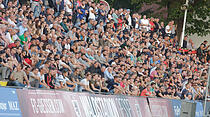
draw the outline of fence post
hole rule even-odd
[[[209,88],[210,76],[210,64],[208,67],[208,77],[206,91],[205,99],[204,106],[204,110],[203,115],[204,117],[208,115],[204,114],[206,113],[206,106],[208,98],[209,93],[208,92]]]

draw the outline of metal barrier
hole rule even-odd
[[[112,95],[104,94],[106,95],[99,94],[95,94],[80,92],[71,92],[56,90],[49,90],[26,88],[15,87],[11,88],[6,88],[0,87],[0,92],[3,96],[0,96],[0,117],[62,117],[90,117],[94,116],[107,117],[165,117],[195,117],[203,117],[203,103],[198,101],[175,100],[169,99],[157,98],[141,97],[118,95]],[[210,109],[210,105],[207,109],[206,110]]]

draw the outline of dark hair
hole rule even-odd
[[[155,82],[152,82],[151,85],[155,85]]]
[[[35,71],[33,70],[39,69],[35,67],[34,68],[33,67],[31,71]]]

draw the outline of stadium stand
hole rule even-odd
[[[149,18],[145,15],[141,15],[137,13],[131,14],[130,9],[113,9],[108,10],[107,5],[100,3],[96,3],[89,0],[55,0],[57,1],[49,0],[47,2],[40,0],[31,0],[29,4],[22,0],[9,1],[7,0],[0,0],[0,64],[0,71],[1,85],[36,88],[55,89],[59,89],[78,92],[105,93],[136,96],[141,96],[158,97],[174,99],[197,100],[203,100],[205,94],[208,75],[208,66],[210,62],[210,51],[206,41],[203,42],[198,49],[194,48],[193,42],[186,36],[183,43],[183,47],[179,47],[178,40],[176,34],[176,25],[173,20],[166,24],[160,22],[158,18]]]

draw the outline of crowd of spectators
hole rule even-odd
[[[0,0],[0,76],[1,80],[6,80],[8,86],[17,86],[24,87],[68,90],[77,92],[82,91],[97,93],[107,93],[137,96],[146,96],[168,98],[175,99],[202,100],[205,94],[208,74],[208,66],[210,62],[210,52],[208,49],[207,41],[203,42],[197,50],[197,54],[186,53],[180,50],[176,33],[176,26],[173,20],[168,23],[160,22],[158,18],[149,18],[145,15],[141,15],[137,13],[133,13],[128,9],[113,9],[108,10],[106,5],[94,2],[90,0],[60,0],[52,1],[31,0],[29,5],[26,1],[18,0],[11,1],[9,0]],[[194,49],[192,41],[189,41],[190,49]],[[185,41],[183,47],[188,48]],[[187,41],[187,36],[184,40]]]

